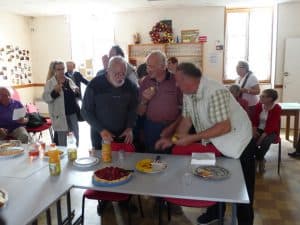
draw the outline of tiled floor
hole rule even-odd
[[[277,176],[277,161],[278,145],[272,145],[270,150],[266,156],[266,172],[262,175],[257,175],[256,180],[255,205],[255,225],[293,225],[300,224],[300,215],[299,211],[300,205],[300,160],[293,159],[288,157],[287,152],[293,151],[291,143],[283,140],[282,147],[282,156],[281,175]],[[135,225],[148,225],[157,224],[157,214],[153,214],[153,203],[150,204],[151,199],[144,199],[143,207],[145,208],[146,214],[145,218],[141,218],[139,213],[134,214],[132,224]],[[197,224],[196,219],[204,209],[183,208],[184,215],[174,215],[170,224]],[[86,200],[86,211],[85,222],[86,225],[97,225],[101,223],[96,211],[97,201]],[[89,127],[84,123],[80,123],[81,135],[80,142],[80,150],[79,154],[86,154],[90,148],[89,133]],[[81,199],[83,190],[75,189],[71,191],[72,199],[72,205],[75,210],[76,218],[81,212]],[[106,225],[117,224],[115,214],[112,206],[105,211],[103,223]],[[230,223],[230,209],[228,206],[225,222],[226,225]],[[39,216],[39,224],[43,225],[46,224],[44,215]],[[53,220],[51,224],[55,224],[56,210],[52,207]],[[167,224],[166,217],[164,217],[165,224]],[[122,225],[122,221],[119,221],[118,225]],[[124,220],[124,224],[127,224],[127,220]]]

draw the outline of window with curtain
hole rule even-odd
[[[225,53],[224,63],[224,75],[223,79],[225,83],[231,82],[237,78],[236,67],[238,60],[244,60],[248,61],[250,69],[262,83],[270,83],[271,81],[272,44],[273,8],[248,8],[246,9],[226,9]]]

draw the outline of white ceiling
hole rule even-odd
[[[234,6],[238,7],[247,6],[252,6],[271,5],[276,2],[292,2],[288,0],[0,0],[0,10],[13,13],[30,16],[55,15],[78,13],[97,13],[108,12],[125,11],[141,9],[148,9],[178,7],[210,6]],[[294,1],[300,1],[300,0],[291,0]]]

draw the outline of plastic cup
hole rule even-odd
[[[187,172],[183,174],[183,184],[187,186],[192,184],[192,173]]]

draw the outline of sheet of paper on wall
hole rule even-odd
[[[12,120],[18,120],[25,117],[26,113],[26,109],[24,108],[16,108],[18,109],[14,109],[13,113],[13,117]]]
[[[214,153],[192,153],[192,157],[191,162],[192,165],[215,165],[216,161],[216,158]]]

